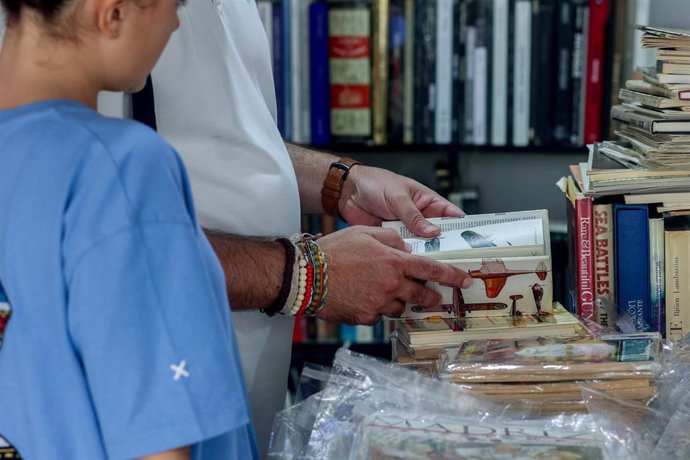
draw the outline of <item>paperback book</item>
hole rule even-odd
[[[403,459],[420,458],[497,459],[501,458],[522,459],[547,458],[585,458],[593,460],[609,458],[602,440],[595,433],[588,431],[547,430],[537,424],[523,422],[518,425],[485,422],[449,416],[389,412],[369,415],[363,421],[360,429],[356,459]]]

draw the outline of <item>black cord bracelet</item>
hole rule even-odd
[[[280,312],[287,301],[290,291],[292,282],[295,259],[295,247],[289,239],[285,238],[279,238],[276,241],[282,244],[285,249],[285,265],[282,284],[276,300],[268,307],[260,310],[271,317]]]

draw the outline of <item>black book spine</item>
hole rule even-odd
[[[477,5],[476,0],[467,0],[463,2],[466,8],[465,21],[465,65],[466,76],[464,96],[465,98],[464,136],[463,134],[464,143],[471,145],[474,143],[474,125],[473,121],[474,115],[474,89],[475,67],[476,29],[476,11]]]
[[[451,138],[451,143],[460,143],[460,124],[463,118],[464,86],[461,78],[463,69],[462,70],[463,61],[461,55],[464,51],[464,42],[462,42],[462,50],[461,47],[461,0],[453,0],[453,12],[454,16],[453,21],[453,40],[452,63],[452,92],[453,96]]]
[[[437,15],[436,15],[438,6],[436,1],[425,2],[424,40],[423,42],[424,46],[425,66],[423,72],[425,77],[424,79],[426,84],[423,90],[427,92],[427,99],[423,114],[424,136],[424,142],[428,144],[435,144],[435,139],[436,91],[436,58]]]
[[[557,144],[561,145],[570,143],[572,124],[573,89],[571,75],[572,52],[574,28],[574,9],[571,0],[559,0],[557,5],[556,18],[556,42],[557,54],[556,58],[557,68],[555,90],[554,140]]]
[[[588,38],[587,37],[589,14],[589,6],[586,0],[574,0],[575,14],[572,53],[571,71],[572,93],[572,112],[571,145],[577,146],[582,144],[584,137],[583,115],[585,95],[585,90],[584,85],[586,69],[586,59]]]
[[[409,33],[415,33],[414,48],[414,73],[415,77],[414,82],[414,137],[415,143],[423,143],[425,138],[424,112],[427,105],[428,93],[426,87],[427,81],[427,74],[431,71],[426,67],[425,54],[425,27],[426,15],[425,0],[415,0],[415,29]]]
[[[537,93],[537,97],[535,109],[534,144],[540,146],[549,145],[553,142],[554,92],[554,82],[552,66],[556,59],[554,41],[554,28],[555,24],[554,17],[554,5],[552,1],[539,1],[537,30],[538,36],[535,59],[537,74],[533,73],[533,81],[538,81],[539,87],[533,92]]]
[[[509,3],[508,30],[508,51],[507,49],[508,82],[506,104],[507,108],[506,125],[506,145],[511,146],[513,143],[512,137],[513,129],[513,122],[514,78],[515,28],[515,1],[511,0]]]

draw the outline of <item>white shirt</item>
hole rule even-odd
[[[299,231],[300,221],[299,197],[295,172],[276,125],[276,102],[268,41],[260,20],[255,2],[246,0],[216,0],[216,6],[208,0],[193,0],[180,10],[181,27],[173,36],[152,75],[158,130],[179,152],[188,168],[198,216],[202,226],[234,234],[262,236],[285,236]],[[274,416],[284,406],[294,324],[293,318],[267,316],[256,310],[233,313],[244,374],[255,424],[260,455],[265,457]]]

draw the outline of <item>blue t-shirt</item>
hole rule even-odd
[[[176,153],[151,130],[133,122],[106,118],[78,103],[58,100],[36,103],[0,113],[0,281],[6,295],[4,338],[0,332],[0,435],[26,459],[122,459],[146,455],[191,444],[193,459],[248,459],[256,457],[254,437],[231,320],[222,270],[194,215],[193,204],[185,170]]]

